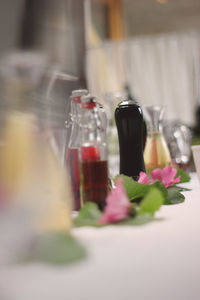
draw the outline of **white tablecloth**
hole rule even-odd
[[[186,199],[183,204],[162,207],[157,214],[158,221],[136,227],[126,227],[112,226],[100,229],[90,228],[79,228],[73,229],[73,233],[88,248],[88,258],[76,264],[61,267],[38,264],[5,267],[0,270],[0,300],[100,300],[128,300],[132,299],[139,300],[200,300],[200,294],[200,186],[196,174],[192,174],[192,181],[184,186],[191,187],[192,191],[185,192]]]

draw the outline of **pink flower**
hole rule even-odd
[[[129,215],[131,206],[130,202],[123,187],[121,178],[119,178],[116,182],[116,188],[112,189],[108,196],[107,197],[106,202],[106,206],[104,210],[103,214],[99,221],[100,224],[104,224],[118,222],[123,220]]]
[[[163,169],[156,169],[151,172],[151,178],[153,179],[149,179],[148,175],[145,173],[140,171],[138,183],[148,184],[153,183],[157,180],[161,181],[165,186],[167,188],[176,183],[180,182],[180,177],[179,175],[176,179],[175,177],[177,173],[177,169],[170,166],[168,166]]]
[[[168,166],[163,169],[164,170],[160,169],[156,169],[151,172],[151,176],[152,178],[151,183],[155,182],[156,180],[160,180],[165,186],[167,188],[176,183],[180,182],[180,177],[179,175],[176,179],[175,177],[177,173],[177,169],[175,168],[170,167],[172,166]]]
[[[150,180],[148,176],[145,172],[140,172],[138,182],[144,184],[149,184],[150,182]]]

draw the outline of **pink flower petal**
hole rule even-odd
[[[181,177],[179,176],[173,180],[172,183],[173,184],[180,182]]]
[[[162,172],[162,180],[163,184],[164,184],[168,185],[171,181],[172,182],[177,172],[177,169],[170,167],[172,166],[168,166],[164,168]]]
[[[162,169],[156,169],[151,172],[151,176],[153,180],[154,181],[158,180],[162,181]]]
[[[144,184],[149,184],[150,180],[149,182],[149,177],[148,176],[145,172],[141,172],[140,171],[139,176],[138,182]]]
[[[151,183],[155,182],[155,180],[159,180],[164,184],[166,188],[170,187],[172,184],[177,183],[180,181],[180,176],[176,178],[175,177],[177,173],[177,169],[175,168],[170,167],[172,166],[168,166],[163,169],[164,170],[160,169],[156,169],[151,172],[151,174],[152,178]]]
[[[124,220],[129,214],[131,205],[126,193],[122,184],[122,180],[123,179],[119,178],[116,183],[116,188],[112,189],[108,196],[107,197],[106,202],[106,206],[103,214],[99,221],[100,224],[104,224],[116,222]]]

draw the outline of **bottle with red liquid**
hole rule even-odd
[[[80,188],[80,179],[79,154],[79,150],[81,138],[80,134],[81,130],[80,126],[81,110],[81,96],[89,94],[87,90],[74,90],[76,91],[72,91],[71,102],[71,112],[72,128],[68,146],[66,150],[66,163],[67,169],[69,173],[74,199],[74,205],[73,209],[76,211],[80,209],[81,205]]]
[[[82,129],[80,154],[81,166],[81,194],[83,202],[95,202],[101,210],[105,205],[105,201],[108,191],[108,170],[107,151],[107,147],[105,135],[101,133],[105,130],[104,125],[100,116],[99,109],[94,97],[89,95],[82,97],[82,112],[81,125]]]

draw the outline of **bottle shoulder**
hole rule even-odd
[[[132,101],[123,101],[119,103],[115,110],[115,117],[119,115],[127,116],[136,115],[141,116],[143,119],[143,115],[142,108],[137,104]]]
[[[130,100],[124,100],[122,101],[117,105],[116,110],[128,109],[133,110],[140,110],[142,111],[141,107],[139,105],[136,101]]]

